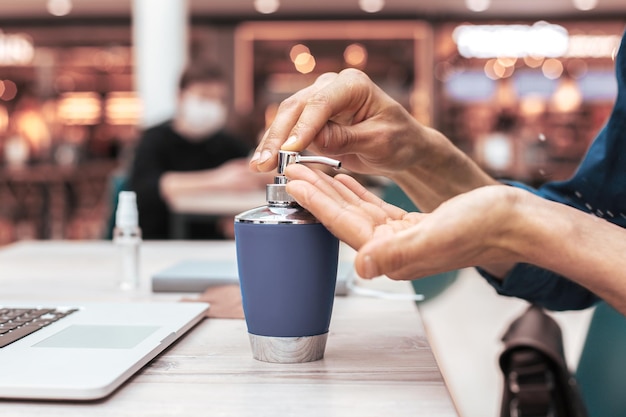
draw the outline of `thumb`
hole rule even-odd
[[[404,245],[398,245],[397,235],[388,237],[380,238],[368,242],[360,248],[355,259],[355,268],[358,275],[363,278],[370,279],[381,275],[385,275],[402,268],[405,264],[404,260],[406,257]]]

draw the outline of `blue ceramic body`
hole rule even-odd
[[[238,266],[244,311],[248,332],[255,335],[274,337],[299,337],[320,335],[328,332],[332,313],[337,273],[339,242],[322,224],[264,224],[235,222],[235,234]]]

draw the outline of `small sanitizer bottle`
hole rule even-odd
[[[140,284],[139,261],[139,251],[142,239],[141,234],[141,230],[138,224],[138,213],[136,201],[136,193],[129,191],[122,191],[119,194],[115,226],[113,233],[113,242],[118,248],[118,271],[121,289],[126,290],[134,290],[139,288]]]

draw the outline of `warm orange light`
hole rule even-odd
[[[51,137],[49,129],[43,118],[41,113],[37,110],[33,109],[28,109],[13,115],[13,122],[15,125],[15,133],[27,141],[33,150],[37,151],[46,148],[50,145]]]
[[[498,56],[497,61],[501,66],[506,67],[511,67],[515,65],[517,61],[517,58],[511,57],[499,57]]]
[[[292,62],[295,63],[296,59],[299,55],[303,53],[310,54],[310,51],[308,47],[302,44],[295,44],[291,49],[289,55]]]
[[[368,56],[366,48],[362,45],[358,43],[353,43],[348,46],[344,51],[344,59],[347,64],[351,66],[358,67],[362,68],[365,64]]]
[[[496,59],[490,59],[485,63],[484,68],[485,75],[489,78],[495,80],[499,79],[500,77],[496,72],[494,67],[497,61]]]
[[[311,54],[307,53],[300,53],[296,58],[294,62],[295,67],[298,72],[305,74],[309,73],[313,71],[316,65],[315,58]]]
[[[503,66],[498,60],[496,60],[493,65],[493,70],[495,74],[496,74],[498,78],[504,78],[505,75],[507,70],[507,67]]]
[[[552,98],[552,102],[551,103],[556,111],[565,113],[574,111],[579,107],[582,102],[582,95],[576,82],[568,78],[561,81]]]
[[[75,92],[73,93],[66,93],[62,95],[58,103],[57,114],[60,120],[64,123],[70,125],[91,125],[99,123],[102,115],[102,110],[100,97],[96,93],[90,92]]]
[[[541,114],[545,111],[546,105],[545,100],[541,96],[531,94],[521,99],[520,104],[520,112],[524,115],[528,117],[533,117],[537,116]]]
[[[536,68],[542,65],[544,60],[544,57],[537,57],[529,55],[528,55],[523,58],[524,62],[528,67],[532,68]]]
[[[514,90],[513,85],[510,80],[504,79],[498,82],[496,86],[495,100],[501,108],[510,108],[516,105],[518,100],[515,89]]]
[[[134,92],[112,92],[108,94],[105,103],[105,121],[110,124],[115,125],[135,125],[138,123],[141,116],[142,108],[140,100]]]
[[[552,58],[545,60],[542,66],[542,71],[545,77],[551,79],[557,79],[562,75],[563,71],[563,65],[560,60]]]
[[[484,67],[484,71],[487,76],[488,77],[495,80],[509,77],[513,74],[514,70],[514,66],[512,65],[507,66],[503,65],[500,59],[491,59],[487,61]]]
[[[4,134],[7,130],[8,126],[8,121],[9,121],[7,108],[4,106],[0,106],[0,134]],[[2,83],[0,80],[0,85],[2,85]]]

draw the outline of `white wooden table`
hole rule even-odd
[[[232,216],[247,210],[266,204],[266,196],[265,189],[261,190],[244,192],[213,192],[202,194],[192,194],[179,196],[168,204],[170,209],[173,213],[207,215],[217,215]]]
[[[192,222],[205,221],[213,221],[218,218],[223,217],[233,217],[240,213],[266,204],[266,195],[265,190],[258,190],[246,192],[213,192],[201,194],[192,194],[179,196],[169,203],[170,217],[170,236],[174,239],[185,239],[189,238],[189,227]]]
[[[269,364],[252,359],[244,320],[206,319],[163,354],[153,361],[108,398],[90,403],[0,401],[1,416],[204,416],[295,416],[300,417],[363,416],[458,416],[427,340],[418,310],[413,302],[375,299],[352,295],[336,299],[325,358],[320,361],[302,364]],[[182,294],[151,294],[148,284],[151,273],[184,259],[217,259],[235,256],[234,242],[146,242],[141,249],[143,290],[131,294],[118,291],[115,274],[115,249],[110,242],[42,242],[21,243],[0,248],[0,302],[26,300],[43,302],[161,300],[181,299]]]

